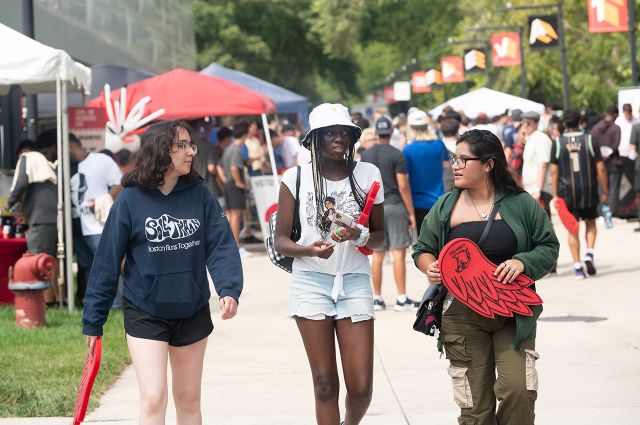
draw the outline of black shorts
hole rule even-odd
[[[226,209],[231,210],[244,210],[246,207],[246,190],[236,187],[234,183],[229,183],[224,186],[224,197],[225,205]]]
[[[168,342],[170,346],[178,347],[190,345],[203,339],[210,335],[213,329],[210,311],[208,303],[192,316],[184,319],[163,319],[157,318],[139,309],[126,299],[123,299],[124,309],[124,325],[126,334],[138,338]]]
[[[597,206],[588,208],[584,208],[570,209],[571,214],[579,220],[592,219],[596,219],[599,215]]]

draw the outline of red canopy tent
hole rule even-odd
[[[146,96],[150,96],[151,100],[146,106],[147,110],[157,110],[164,107],[165,113],[159,118],[164,119],[185,118],[198,118],[206,116],[241,115],[257,115],[274,112],[275,106],[272,100],[240,85],[216,77],[208,76],[189,70],[178,68],[166,73],[131,84],[127,88],[128,104],[133,105]],[[100,96],[89,101],[88,106],[93,107],[105,107],[104,98]],[[114,90],[111,94],[111,100],[118,100],[120,95],[119,90]]]

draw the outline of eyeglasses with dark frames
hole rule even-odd
[[[192,153],[197,154],[198,150],[198,146],[195,143],[186,141],[180,141],[176,142],[172,142],[171,145],[171,152],[174,153],[180,151],[178,150],[184,151],[189,147],[194,152]]]
[[[458,157],[454,154],[450,154],[449,157],[449,162],[452,167],[455,164],[457,164],[458,168],[463,169],[467,166],[467,161],[472,161],[474,160],[483,161],[483,158],[477,157]]]

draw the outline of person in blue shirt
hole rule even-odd
[[[201,423],[200,399],[203,362],[208,336],[213,329],[209,307],[210,293],[207,276],[208,269],[219,297],[222,320],[235,317],[243,283],[242,268],[239,253],[229,225],[219,205],[192,165],[198,147],[191,139],[189,128],[184,122],[168,121],[152,125],[142,136],[134,168],[121,179],[124,188],[112,206],[95,256],[88,282],[83,315],[83,331],[91,351],[97,337],[102,335],[103,327],[116,294],[122,260],[125,258],[123,298],[126,339],[138,380],[140,393],[140,423],[164,423],[167,404],[167,361],[171,361],[173,394],[178,423]]]
[[[448,160],[448,150],[442,141],[436,138],[435,133],[430,131],[427,114],[420,110],[413,110],[408,117],[408,123],[414,135],[412,142],[404,147],[403,151],[410,184],[417,228],[419,230],[424,218],[440,196],[444,194],[443,173],[443,166]]]

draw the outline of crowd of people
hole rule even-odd
[[[68,146],[72,163],[71,194],[74,216],[73,234],[78,266],[78,301],[84,305],[83,331],[92,347],[112,307],[124,309],[128,344],[140,386],[142,417],[159,422],[166,412],[166,359],[181,379],[174,380],[174,396],[179,420],[198,420],[202,363],[208,335],[213,331],[208,304],[210,294],[205,269],[211,274],[225,319],[235,316],[242,287],[243,244],[258,241],[250,176],[282,174],[274,242],[277,253],[294,258],[289,315],[297,324],[311,367],[318,424],[340,424],[335,339],[340,349],[347,390],[345,425],[359,424],[371,401],[373,374],[373,313],[388,308],[382,296],[382,272],[387,256],[392,260],[395,285],[394,311],[415,311],[420,303],[407,297],[406,254],[410,247],[415,264],[431,284],[442,284],[438,255],[449,240],[462,237],[476,241],[487,258],[497,265],[495,279],[508,284],[523,273],[535,280],[555,271],[559,245],[550,219],[561,198],[574,218],[584,221],[586,248],[582,253],[579,234],[569,232],[568,241],[577,280],[597,274],[595,257],[596,221],[602,205],[621,216],[621,182],[636,170],[635,190],[640,192],[640,121],[634,118],[630,105],[624,105],[622,117],[613,106],[600,118],[586,111],[555,111],[550,107],[542,114],[514,109],[492,119],[483,113],[471,120],[461,111],[445,108],[438,118],[416,108],[392,118],[382,109],[368,119],[338,104],[322,104],[311,111],[309,132],[304,133],[293,123],[281,122],[262,129],[257,119],[238,119],[231,127],[213,126],[210,120],[156,122],[142,134],[139,152],[130,159],[120,153],[90,151],[71,133]],[[461,422],[532,424],[537,393],[535,334],[540,308],[532,308],[533,316],[483,318],[449,294],[444,300],[440,342],[446,353]],[[29,251],[56,255],[56,215],[55,130],[22,145],[7,207],[26,216],[30,227],[27,237]],[[47,302],[63,302],[64,293],[57,288],[48,295]],[[366,208],[375,181],[383,185]],[[301,230],[296,241],[290,237],[295,225]],[[273,142],[270,156],[265,132]],[[363,224],[358,219],[365,214],[371,218]]]

